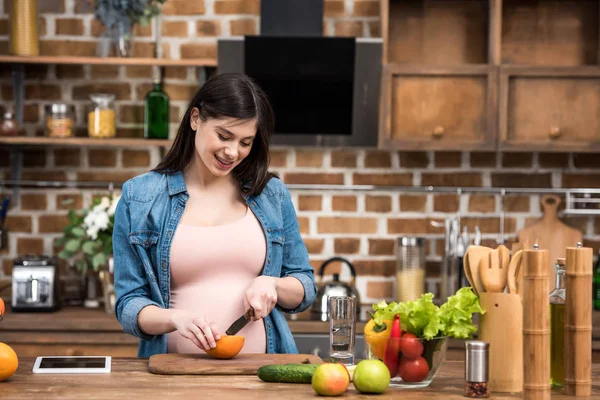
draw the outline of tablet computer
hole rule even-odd
[[[33,373],[85,374],[86,373],[110,373],[111,369],[111,356],[41,356],[36,358],[33,368]]]

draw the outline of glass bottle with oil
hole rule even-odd
[[[552,386],[564,386],[564,338],[565,316],[566,291],[565,278],[565,270],[566,266],[564,258],[558,258],[555,265],[555,271],[556,275],[555,282],[555,289],[551,292],[549,297],[550,307],[550,320],[551,334],[550,338],[551,350],[551,382]]]

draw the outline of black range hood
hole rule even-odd
[[[323,30],[324,0],[261,0],[260,18],[260,31],[262,36],[305,37],[315,36],[318,37],[323,37]]]

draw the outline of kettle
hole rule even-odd
[[[324,322],[328,320],[329,315],[328,310],[329,296],[341,296],[356,297],[356,305],[357,320],[359,320],[360,312],[360,297],[355,285],[356,274],[354,266],[346,259],[341,257],[334,257],[325,261],[321,266],[319,270],[319,282],[322,282],[324,274],[325,268],[328,264],[339,261],[345,263],[350,269],[352,276],[350,283],[348,284],[339,280],[339,274],[333,274],[333,281],[321,283],[317,293],[315,301],[312,306],[311,311],[311,318],[315,320],[319,320]]]

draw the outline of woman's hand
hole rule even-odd
[[[191,314],[185,311],[177,310],[171,316],[171,321],[179,334],[193,342],[196,346],[203,350],[207,350],[216,347],[216,340],[220,339],[220,334],[216,324],[212,321],[210,321],[201,316]]]
[[[245,309],[253,308],[254,312],[253,320],[258,320],[265,317],[270,313],[277,303],[278,297],[276,287],[276,279],[278,278],[267,276],[259,276],[254,279],[248,289],[247,289],[243,299]]]

